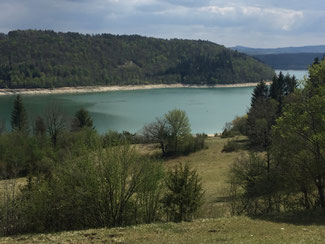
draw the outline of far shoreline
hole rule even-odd
[[[82,86],[72,87],[48,88],[34,88],[28,89],[24,88],[18,89],[0,89],[0,96],[11,95],[16,95],[20,94],[25,95],[39,95],[62,94],[71,94],[92,93],[101,92],[118,91],[141,90],[155,89],[170,88],[225,88],[254,87],[259,83],[246,83],[214,85],[213,86],[205,85],[188,85],[178,83],[174,84],[161,84],[139,85],[112,86]],[[266,84],[270,84],[272,82],[266,82]]]

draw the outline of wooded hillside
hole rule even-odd
[[[208,41],[180,40],[176,39],[168,40],[130,35],[117,36],[109,34],[93,35],[85,35],[77,33],[57,33],[53,31],[18,30],[12,31],[7,34],[0,34],[0,88],[34,88],[38,87],[45,88],[68,86],[101,85],[117,85],[163,83],[206,84],[218,84],[252,82],[257,82],[263,79],[270,80],[275,73],[271,68],[248,56]]]

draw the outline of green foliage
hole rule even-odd
[[[270,170],[264,158],[255,154],[251,154],[250,156],[238,159],[236,163],[231,166],[230,173],[230,177],[231,193],[233,198],[232,203],[232,213],[237,214],[245,213],[252,214],[261,214],[279,212],[281,204],[285,202],[281,196],[283,184],[281,176],[276,170]]]
[[[20,95],[17,95],[16,100],[15,98],[13,109],[11,115],[11,126],[13,131],[16,131],[27,134],[29,130],[28,120],[27,113],[24,107],[22,99]]]
[[[12,31],[0,38],[0,88],[26,88],[39,87],[48,88],[68,86],[103,85],[116,85],[161,83],[212,84],[256,82],[262,79],[270,80],[275,72],[269,67],[247,55],[236,52],[219,45],[206,41],[176,40],[178,39],[167,40],[143,37],[136,35],[113,35],[109,34],[95,35],[84,35],[77,33],[56,33],[52,31],[44,31],[27,30],[23,31]]]
[[[72,131],[76,131],[81,129],[85,127],[91,128],[94,129],[93,121],[88,112],[88,111],[82,108],[76,112],[74,117],[72,121],[71,128]]]
[[[247,120],[246,135],[248,136],[252,146],[257,146],[264,150],[267,150],[271,143],[271,129],[274,124],[276,119],[281,115],[283,106],[284,106],[287,98],[294,92],[297,86],[297,82],[294,76],[290,77],[289,75],[284,76],[281,71],[278,76],[274,76],[270,88],[267,87],[263,81],[258,84],[254,90],[251,101],[251,106],[248,112],[247,116]]]
[[[103,147],[107,147],[119,145],[124,144],[138,144],[143,142],[145,140],[141,137],[142,136],[135,133],[133,134],[127,131],[123,131],[122,133],[115,131],[109,131],[103,135],[102,138],[102,143]]]
[[[46,133],[46,125],[44,119],[42,117],[38,116],[35,121],[34,130],[34,134],[38,136],[44,136]]]
[[[279,166],[283,168],[291,182],[301,191],[305,194],[305,202],[309,202],[310,205],[318,205],[312,201],[308,195],[313,194],[313,191],[318,192],[317,202],[323,208],[325,208],[325,188],[324,184],[325,180],[325,166],[324,162],[325,152],[325,122],[324,118],[325,110],[325,87],[320,87],[314,95],[309,98],[308,92],[304,92],[296,93],[295,99],[286,107],[282,116],[278,119],[273,131],[273,141],[272,148],[274,156]]]
[[[53,151],[51,146],[47,140],[34,137],[27,137],[26,135],[19,133],[12,133],[8,134],[0,135],[0,179],[13,178],[18,177],[25,176],[30,173],[32,173],[36,175],[40,173],[46,173],[50,170],[52,162],[53,155]]]
[[[191,135],[191,131],[188,117],[184,111],[178,109],[174,109],[165,114],[163,118],[157,118],[156,121],[144,126],[142,134],[146,141],[151,142],[159,143],[162,151],[162,155],[165,156],[181,154],[187,154],[204,148],[205,144],[205,140],[207,136],[203,134],[198,134],[194,137]]]
[[[226,123],[226,124],[221,135],[222,138],[226,138],[233,137],[239,135],[246,135],[247,133],[248,128],[247,127],[247,115],[246,115],[239,117],[240,116],[236,116],[234,120],[230,123]]]
[[[180,151],[179,150],[180,144],[182,144],[187,138],[190,135],[191,131],[188,117],[184,111],[178,109],[174,109],[165,114],[164,117],[166,121],[168,134],[168,146],[169,146],[168,150],[175,154]]]
[[[255,55],[253,56],[262,62],[270,66],[274,69],[285,70],[307,70],[310,65],[313,61],[315,58],[320,59],[317,57],[323,57],[324,53],[318,52],[310,52],[306,51],[302,53],[291,53],[269,54]],[[293,51],[288,51],[291,52]]]
[[[30,177],[26,186],[19,197],[15,199],[17,203],[14,217],[16,221],[11,228],[16,232],[39,232],[100,227],[120,226],[146,222],[148,223],[158,219],[160,210],[159,203],[162,191],[164,175],[160,163],[150,161],[141,157],[128,145],[107,148],[107,150],[101,150],[89,152],[85,151],[79,157],[73,156],[67,158],[53,169],[49,177]]]
[[[265,107],[254,111],[260,105],[258,101],[254,103],[248,115],[248,122],[255,122],[254,133],[249,134],[251,140],[261,144],[266,141],[263,148],[267,150],[265,156],[259,157],[253,155],[249,158],[240,160],[233,166],[231,179],[234,198],[234,210],[238,212],[244,212],[256,214],[273,212],[299,210],[321,207],[325,209],[325,165],[324,161],[325,155],[325,88],[322,84],[325,60],[315,64],[310,68],[310,77],[304,89],[297,90],[292,86],[293,90],[288,89],[288,81],[295,79],[281,76],[271,89],[273,100],[281,104],[287,93],[291,93],[275,122],[271,127],[272,134],[268,122],[269,114]]]
[[[261,99],[256,101],[253,107],[251,107],[248,113],[247,120],[247,135],[250,141],[251,145],[259,147],[265,151],[270,145],[271,141],[271,129],[274,124],[277,117],[278,105],[277,101],[272,99]]]
[[[320,63],[316,63],[309,68],[309,78],[307,82],[307,84],[317,88],[317,87],[325,85],[325,65],[324,58]]]
[[[267,85],[266,85],[264,81],[261,81],[254,89],[251,100],[251,106],[253,107],[257,101],[258,102],[260,100],[266,100],[268,98],[269,94],[269,89]],[[276,78],[277,77],[272,78],[275,80]]]
[[[58,139],[62,133],[66,128],[66,119],[61,107],[60,107],[56,104],[51,104],[47,109],[46,115],[46,119],[47,131],[54,146],[56,146]]]
[[[167,192],[162,201],[163,201],[164,207],[167,213],[167,219],[177,222],[184,221],[188,221],[192,220],[194,215],[202,204],[202,198],[204,193],[202,189],[201,179],[199,177],[196,170],[191,170],[187,164],[183,167],[180,163],[180,165],[175,167],[173,171],[169,171],[166,178],[166,182]]]
[[[229,152],[238,151],[240,149],[240,145],[233,140],[229,140],[224,146],[222,150],[222,152],[227,152],[225,153]]]

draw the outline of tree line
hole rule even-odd
[[[325,126],[324,122],[325,106],[325,59],[320,61],[317,59],[309,69],[309,76],[302,89],[297,87],[294,77],[284,76],[280,73],[278,77],[274,77],[272,85],[268,88],[262,81],[254,90],[250,108],[246,116],[235,120],[225,133],[229,135],[241,133],[247,135],[251,146],[254,150],[249,156],[240,159],[232,166],[230,179],[233,196],[233,212],[238,213],[260,214],[296,211],[319,208],[325,209],[325,160],[324,150]]]
[[[19,30],[0,35],[0,88],[47,88],[71,86],[149,84],[156,83],[211,84],[219,84],[257,82],[262,79],[267,80],[272,78],[274,71],[269,67],[249,56],[208,41],[197,41],[173,39],[169,40],[143,37],[136,35],[113,35],[109,34],[93,35],[85,35],[77,33],[57,33],[53,31]]]

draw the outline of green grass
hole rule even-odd
[[[180,163],[188,163],[191,167],[196,169],[201,177],[205,191],[205,203],[197,219],[193,222],[171,223],[162,223],[134,226],[122,228],[102,229],[92,229],[81,231],[64,232],[49,234],[38,234],[17,236],[0,238],[0,243],[121,243],[224,243],[309,243],[325,243],[325,215],[323,211],[297,214],[292,216],[262,217],[264,218],[251,218],[243,216],[237,217],[230,217],[227,199],[227,176],[230,165],[239,157],[241,157],[248,153],[245,149],[245,137],[239,137],[234,139],[241,144],[242,149],[235,152],[227,153],[222,153],[223,146],[227,141],[233,139],[223,139],[218,137],[207,139],[208,148],[189,155],[166,160],[164,163],[166,167],[171,168]],[[140,149],[144,152],[157,149],[149,145]],[[21,185],[24,179],[19,179]]]
[[[228,203],[224,200],[228,198],[228,188],[227,181],[229,168],[236,159],[247,154],[247,151],[241,150],[229,153],[223,153],[222,150],[224,146],[230,139],[226,139],[218,137],[213,137],[206,140],[208,148],[191,154],[188,156],[177,157],[166,161],[166,166],[171,168],[178,163],[187,163],[190,167],[195,168],[202,179],[203,187],[205,191],[205,203],[200,213],[200,217],[223,217],[229,215]],[[244,137],[239,137],[236,139],[240,140],[239,144],[245,144]]]
[[[185,243],[191,244],[204,243],[273,243],[325,243],[325,227],[318,225],[299,225],[261,220],[256,220],[245,217],[225,217],[216,219],[199,219],[192,222],[154,224],[141,225],[123,228],[101,229],[92,229],[81,231],[64,232],[51,234],[40,234],[1,238],[0,243],[97,243],[178,243],[176,244]]]

